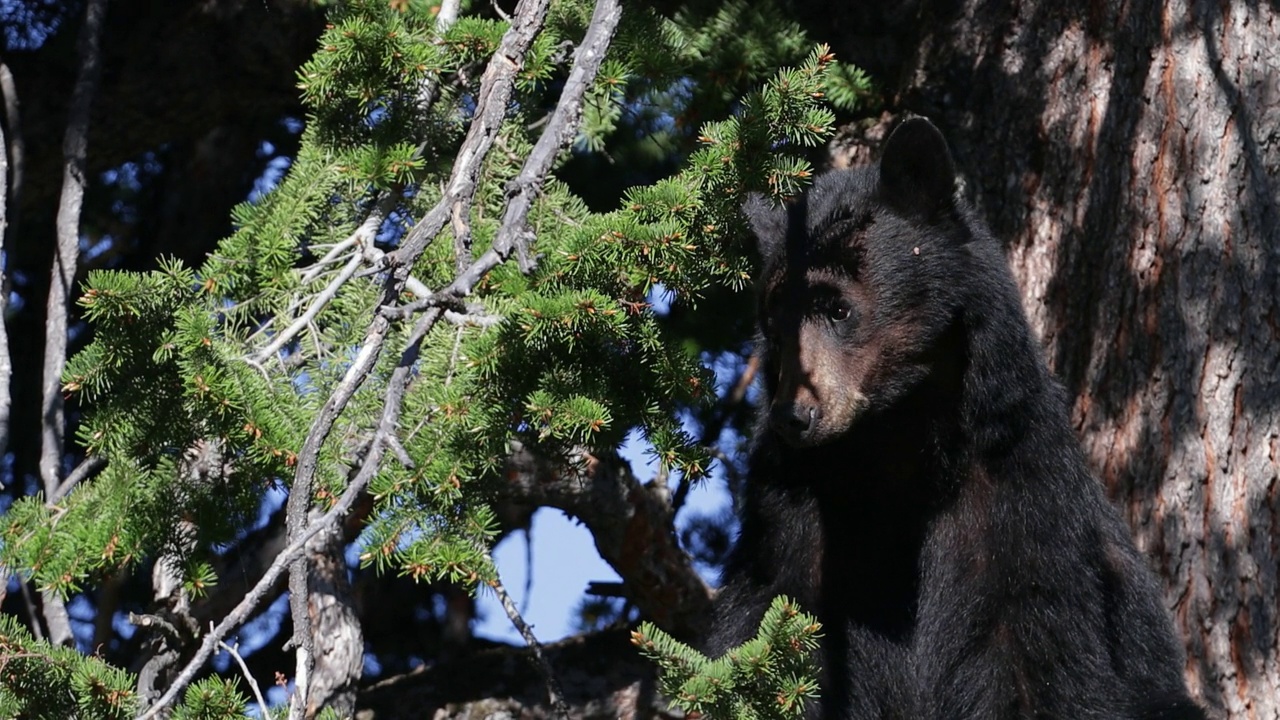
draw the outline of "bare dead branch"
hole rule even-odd
[[[505,612],[530,649],[546,684],[548,699],[554,709],[556,717],[567,720],[569,714],[569,710],[564,700],[564,694],[553,670],[543,652],[542,646],[512,600],[499,578],[495,577],[489,584],[496,594]],[[492,557],[486,557],[492,564]]]
[[[521,65],[525,53],[542,25],[550,0],[522,0],[517,6],[515,18],[502,40],[496,53],[486,67],[477,96],[477,108],[466,137],[460,149],[444,193],[440,200],[406,235],[399,249],[387,255],[387,261],[397,268],[397,275],[405,275],[427,246],[440,232],[449,218],[457,198],[473,195],[483,161],[492,146],[505,116],[517,72]]]
[[[354,275],[361,265],[362,257],[359,251],[351,254],[347,263],[333,280],[317,295],[313,299],[307,310],[285,329],[276,334],[270,343],[255,355],[254,360],[260,363],[272,358],[279,350],[310,325],[323,309],[338,293],[342,286]]]
[[[326,265],[337,262],[338,258],[349,249],[372,246],[380,227],[396,204],[396,194],[388,191],[383,193],[374,201],[367,217],[348,237],[336,244],[327,253],[302,275],[300,283],[304,286],[315,280]]]
[[[291,548],[302,537],[319,531],[317,523],[308,524],[308,513],[312,499],[311,489],[319,457],[319,451],[341,413],[375,366],[390,328],[390,321],[377,314],[371,324],[364,343],[336,389],[321,409],[300,452],[296,473],[286,506],[286,526]],[[295,679],[296,703],[291,704],[291,717],[306,706],[306,681],[312,659],[313,647],[308,610],[308,589],[307,564],[304,555],[299,553],[292,560],[289,583],[291,609],[294,623],[294,644],[299,654],[298,675]]]
[[[219,640],[218,646],[225,651],[237,663],[253,694],[259,706],[260,716],[264,718],[269,717],[268,706],[261,692],[260,688],[253,675],[249,670],[243,658],[238,652],[238,642],[236,646],[231,646]]]
[[[501,226],[491,248],[454,281],[449,290],[461,297],[463,287],[468,293],[488,271],[508,258],[519,247],[525,244],[530,234],[526,224],[527,215],[534,199],[540,191],[557,153],[571,141],[577,132],[581,116],[585,92],[594,80],[621,15],[619,0],[600,0],[596,5],[590,25],[574,57],[574,63],[556,108],[520,173],[508,185],[508,201]]]

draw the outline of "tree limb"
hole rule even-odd
[[[46,496],[54,496],[60,484],[65,430],[61,381],[67,353],[67,307],[79,258],[79,229],[81,208],[87,183],[86,164],[90,111],[100,72],[99,40],[106,11],[106,0],[89,0],[78,46],[80,67],[73,91],[63,147],[63,181],[57,216],[57,239],[46,312],[46,328],[42,391],[42,434],[40,470]],[[64,603],[54,593],[44,592],[44,616],[49,628],[50,640],[56,644],[72,645],[74,641]]]
[[[660,627],[678,637],[692,638],[702,631],[709,616],[712,594],[677,541],[673,525],[673,512],[665,493],[656,487],[642,485],[622,458],[613,453],[596,457],[584,453],[576,466],[541,458],[517,445],[507,464],[501,496],[517,502],[558,508],[583,521],[591,532],[601,556],[618,572],[635,604]]]
[[[554,710],[547,701],[542,679],[534,664],[528,661],[529,649],[499,646],[472,653],[454,661],[396,677],[387,678],[363,690],[358,699],[355,717],[361,720],[416,720],[423,718],[462,720],[469,718],[514,717],[540,720],[553,717]],[[672,719],[686,716],[669,710],[656,688],[654,665],[640,656],[629,642],[626,630],[611,630],[571,638],[544,646],[546,658],[558,677],[566,678],[564,699],[570,719],[579,720],[616,720],[621,717],[642,720]]]
[[[57,243],[48,298],[43,383],[43,437],[40,469],[46,495],[53,495],[61,479],[64,423],[61,378],[66,359],[67,329],[67,306],[71,293],[79,257],[79,232],[80,214],[87,182],[86,165],[90,112],[100,71],[99,44],[101,29],[106,12],[106,0],[89,0],[78,46],[80,68],[73,91],[63,147],[63,182],[57,217]]]
[[[3,95],[4,117],[9,136],[4,147],[7,153],[7,162],[12,174],[12,183],[8,191],[15,200],[22,193],[25,168],[24,160],[25,154],[25,143],[22,132],[20,107],[13,74],[7,63],[0,62],[0,91]]]
[[[10,138],[6,139],[4,131],[0,127],[0,253],[4,253],[4,241],[8,226],[9,193],[8,174],[12,165],[14,180],[12,190],[16,194],[20,183],[21,171],[21,148],[17,126],[17,102],[10,71],[5,63],[0,63],[0,92],[3,96],[4,107],[13,112],[6,112],[6,123],[10,129]],[[9,346],[8,333],[4,322],[0,322],[0,457],[4,456],[8,446],[11,404],[10,381],[13,371]],[[7,315],[8,293],[6,288],[0,287],[0,320]]]
[[[107,467],[108,461],[105,457],[98,455],[91,455],[85,457],[59,485],[53,493],[46,498],[46,502],[51,505],[56,504],[74,489],[78,484],[99,472]]]

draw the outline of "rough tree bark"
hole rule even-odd
[[[1166,601],[1188,645],[1188,682],[1216,717],[1280,719],[1280,585],[1280,511],[1276,463],[1280,440],[1280,307],[1280,195],[1280,4],[1273,0],[1097,0],[1090,2],[942,0],[844,13],[845,57],[858,58],[869,18],[894,26],[878,62],[888,71],[899,108],[932,116],[950,137],[973,197],[1006,245],[1033,323],[1042,336],[1049,358],[1074,398],[1074,417],[1089,457],[1166,584]]]
[[[315,653],[308,704],[304,711],[304,717],[310,720],[323,708],[334,708],[342,718],[350,716],[354,708],[356,685],[363,667],[364,655],[363,631],[354,606],[344,551],[348,543],[341,527],[329,527],[307,544],[307,560],[311,568],[308,613],[311,622]],[[323,513],[312,509],[313,522]]]

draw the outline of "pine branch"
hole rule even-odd
[[[761,363],[759,354],[753,352],[739,376],[732,385],[728,394],[721,398],[710,421],[703,427],[701,435],[701,444],[711,449],[713,457],[721,461],[723,467],[733,481],[734,466],[718,447],[718,439],[731,418],[743,408],[748,391],[755,381]],[[672,499],[673,512],[679,512],[695,482],[686,478],[678,487]],[[735,487],[731,481],[730,488]]]
[[[410,269],[442,227],[450,206],[461,197],[473,195],[480,169],[506,112],[517,68],[544,20],[549,0],[520,0],[515,21],[506,33],[482,80],[475,118],[456,159],[448,190],[434,209],[410,231],[395,254],[401,262],[384,287],[383,305],[393,305],[408,280]],[[370,324],[365,341],[342,381],[320,411],[299,454],[294,480],[287,504],[286,518],[289,538],[296,538],[305,530],[320,449],[332,430],[337,418],[366,379],[381,353],[390,325],[390,319],[378,313]],[[307,704],[308,690],[307,684],[314,653],[308,610],[308,571],[305,557],[299,556],[293,563],[289,580],[291,613],[294,623],[294,643],[298,653],[298,668],[295,679],[295,693],[290,712],[291,718],[300,714]],[[426,335],[440,314],[429,312],[423,319],[429,322],[422,335]],[[368,456],[380,458],[384,443],[375,442]]]
[[[719,718],[758,718],[770,720],[797,720],[804,715],[806,703],[817,695],[817,665],[813,654],[818,645],[821,627],[815,618],[800,611],[792,601],[780,596],[775,598],[761,620],[756,637],[728,651],[720,658],[710,659],[691,647],[674,639],[647,621],[632,633],[632,641],[644,655],[657,662],[662,671],[659,686],[675,705],[689,712]]]
[[[531,45],[545,18],[549,0],[521,0],[516,9],[515,17],[482,77],[475,113],[467,135],[460,149],[442,198],[406,235],[399,249],[387,256],[386,261],[395,268],[397,276],[407,273],[448,221],[454,205],[460,198],[472,196],[485,159],[502,125],[517,73],[525,54]]]

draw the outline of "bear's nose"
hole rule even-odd
[[[770,420],[775,429],[789,439],[798,439],[811,430],[820,416],[820,412],[816,406],[800,403],[776,403],[772,406]]]

